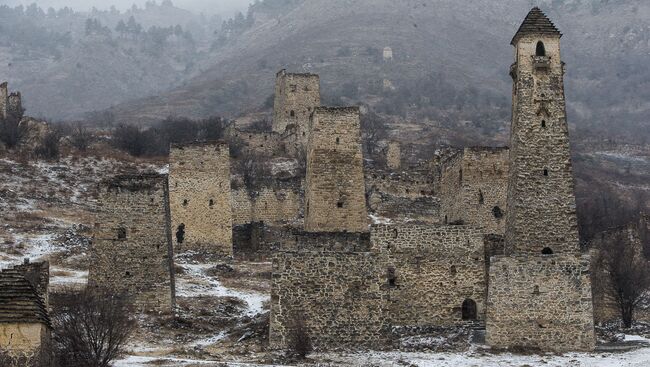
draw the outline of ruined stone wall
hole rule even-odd
[[[141,175],[121,175],[100,184],[98,212],[95,223],[89,279],[89,285],[111,289],[117,293],[125,293],[131,295],[138,309],[144,311],[156,311],[171,312],[174,303],[173,250],[171,239],[168,178],[164,175],[146,174]]]
[[[490,269],[486,325],[487,329],[486,342],[493,347],[520,347],[559,351],[593,350],[595,343],[593,319],[592,298],[588,256],[575,256],[571,254],[532,256],[525,255],[493,257]]]
[[[487,233],[504,234],[505,230],[505,221],[507,189],[509,152],[507,148],[476,147],[478,148],[467,148],[441,165],[440,172],[439,195],[441,199],[441,214],[443,223],[461,223],[483,227]]]
[[[6,118],[7,116],[8,94],[8,83],[6,82],[2,82],[4,83],[0,83],[0,118]]]
[[[230,157],[228,144],[214,142],[172,146],[169,157],[170,169],[169,180],[170,184],[169,195],[172,222],[171,227],[175,235],[173,239],[177,252],[189,250],[225,256],[232,256],[232,215],[230,181]]]
[[[281,134],[275,132],[265,131],[261,132],[253,131],[245,131],[234,128],[229,129],[229,136],[232,141],[240,140],[242,145],[241,149],[243,154],[252,155],[259,155],[267,157],[273,157],[282,156],[285,152]]]
[[[400,172],[393,172],[374,168],[376,169],[368,169],[365,174],[366,191],[378,191],[396,196],[412,198],[427,197],[431,197],[435,195],[434,177],[429,171],[421,170],[412,170]]]
[[[250,190],[246,188],[240,188],[232,191],[233,221],[233,225],[239,225],[256,222],[263,222],[269,225],[281,225],[289,223],[296,223],[301,222],[303,199],[302,185],[299,179],[285,184],[276,183],[271,186],[254,190]]]
[[[516,61],[511,70],[514,82],[513,93],[513,117],[511,131],[510,169],[506,218],[506,245],[509,252],[541,253],[546,247],[555,253],[578,252],[579,246],[573,176],[569,145],[569,133],[566,118],[563,78],[564,66],[560,56],[560,39],[558,35],[527,34],[519,38],[516,47]],[[547,56],[536,56],[536,46],[539,41],[543,42]]]
[[[388,294],[386,311],[389,324],[396,326],[452,326],[469,320],[484,320],[486,293],[486,272],[482,229],[462,226],[402,225],[398,226],[383,225],[372,227],[371,240],[374,251],[378,252],[381,262],[386,267],[383,274],[394,273],[392,285],[387,278],[383,280]],[[464,321],[462,307],[464,302],[475,304],[476,316],[466,315]]]
[[[15,92],[10,94],[7,100],[7,113],[14,116],[23,117],[23,112],[22,101],[20,92]]]
[[[273,131],[283,133],[288,126],[295,125],[297,135],[303,144],[307,143],[309,132],[309,123],[310,115],[316,107],[320,106],[320,80],[318,75],[312,74],[304,74],[288,73],[282,69],[276,76],[273,125]]]
[[[311,132],[307,152],[307,164],[305,216],[305,230],[314,232],[335,231],[363,232],[368,230],[368,223],[366,207],[362,152],[361,146],[359,107],[326,108],[320,107],[315,109],[311,121]]]
[[[386,152],[386,162],[389,168],[395,170],[400,168],[401,164],[401,153],[400,144],[397,142],[389,142]]]
[[[413,198],[407,197],[397,196],[376,191],[370,191],[368,194],[368,202],[369,208],[373,213],[377,221],[388,219],[395,223],[401,223],[410,222],[436,224],[440,224],[440,201],[437,197],[429,196],[425,196]]]
[[[333,347],[374,348],[384,343],[385,335],[381,328],[385,325],[383,306],[385,301],[382,289],[385,276],[383,266],[378,265],[379,259],[375,254],[369,252],[291,251],[281,251],[274,254],[271,299],[271,308],[269,341],[272,348],[285,348],[298,320],[304,320],[304,327],[315,349],[328,349]]]

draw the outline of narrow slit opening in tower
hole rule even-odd
[[[177,228],[176,235],[176,239],[178,244],[182,244],[184,240],[185,232],[185,226],[182,222]]]
[[[544,45],[542,41],[540,41],[537,43],[536,50],[536,56],[540,56],[542,57],[546,56],[545,46]]]
[[[492,210],[493,216],[497,219],[499,219],[503,217],[503,213],[499,206],[494,206]]]
[[[477,318],[477,306],[475,301],[471,299],[467,299],[463,301],[462,306],[462,320],[476,320]]]
[[[546,128],[546,121],[544,120],[543,119],[541,124],[542,128]]]
[[[543,174],[544,176],[548,176],[548,169],[544,169],[543,172]]]
[[[291,110],[290,113],[290,117],[295,117],[295,111]]]

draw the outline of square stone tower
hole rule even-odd
[[[230,156],[228,144],[223,142],[207,142],[181,145],[173,145],[170,150],[170,198],[171,218],[174,244],[177,252],[188,250],[226,256],[232,256],[233,252],[232,243],[232,211],[230,181]]]
[[[564,65],[560,57],[560,32],[539,8],[535,7],[529,13],[513,39],[516,60],[510,69],[513,80],[513,111],[506,219],[506,241],[505,256],[492,256],[490,263],[486,326],[486,341],[489,345],[502,348],[519,347],[554,351],[593,350],[595,342],[589,256],[581,256],[579,248],[573,178],[571,166],[563,84]]]
[[[109,289],[115,292],[131,296],[136,307],[142,311],[154,311],[171,312],[175,302],[175,295],[173,265],[173,249],[171,239],[168,179],[166,175],[150,174],[121,175],[100,184],[98,213],[95,224],[89,280],[89,285]]]
[[[311,232],[367,232],[368,228],[360,128],[360,113],[358,107],[317,107],[312,114],[310,124],[310,134],[307,149],[307,157],[305,219],[305,230]]]
[[[284,69],[276,74],[273,126],[273,131],[280,133],[284,133],[288,126],[294,125],[295,132],[303,145],[307,142],[309,132],[308,127],[310,116],[313,110],[320,105],[320,81],[319,76],[315,74],[299,73],[287,73]]]

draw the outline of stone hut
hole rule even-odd
[[[42,366],[49,366],[51,359],[51,333],[52,329],[48,313],[47,296],[47,288],[49,281],[49,266],[47,262],[30,264],[27,259],[24,265],[16,266],[10,269],[0,271],[0,350],[5,351],[14,356],[32,358],[40,362]]]

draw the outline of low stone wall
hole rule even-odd
[[[542,255],[532,256],[520,255],[510,257],[502,256],[492,257],[490,269],[486,324],[486,341],[491,347],[506,348],[513,347],[536,348],[543,350],[561,352],[565,351],[594,350],[595,342],[591,286],[589,268],[590,256],[558,255]]]

